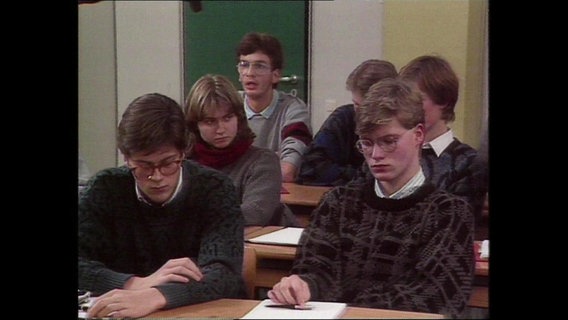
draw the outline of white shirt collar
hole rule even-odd
[[[274,113],[279,96],[279,92],[277,90],[273,89],[273,97],[271,102],[269,106],[262,111],[263,112],[258,113],[252,110],[248,104],[247,97],[246,99],[246,94],[243,93],[244,107],[247,119],[249,119],[249,120],[254,116],[260,115],[265,118],[267,119]]]
[[[454,139],[454,135],[452,130],[450,129],[444,133],[431,141],[427,143],[423,144],[422,148],[432,148],[437,156],[438,156],[452,143]]]
[[[417,189],[424,184],[425,178],[421,167],[418,172],[401,188],[389,196],[385,195],[382,191],[379,184],[378,180],[375,179],[375,191],[378,197],[382,198],[399,199],[406,197],[413,193]]]

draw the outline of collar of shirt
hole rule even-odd
[[[273,97],[271,102],[269,106],[262,111],[263,112],[258,113],[252,110],[248,104],[247,97],[246,99],[246,94],[243,94],[244,105],[246,116],[249,120],[253,117],[257,115],[259,115],[267,119],[273,114],[276,107],[279,96],[279,92],[277,90],[273,89]]]
[[[438,158],[440,154],[451,144],[454,139],[453,131],[450,129],[444,133],[431,141],[427,143],[423,144],[422,148],[432,148]]]
[[[417,189],[424,184],[425,178],[423,172],[421,167],[416,175],[412,178],[401,188],[389,196],[385,195],[382,191],[378,182],[375,178],[375,191],[378,197],[382,198],[399,199],[406,197],[410,195]]]
[[[162,204],[161,203],[161,207],[163,207],[173,200],[177,194],[178,194],[181,189],[183,179],[183,166],[180,168],[181,172],[179,176],[179,177],[177,186],[174,192],[170,198]],[[151,203],[150,203],[142,193],[139,189],[137,183],[135,183],[135,189],[137,196],[138,200],[145,203],[149,205],[155,205]]]

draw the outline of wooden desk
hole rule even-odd
[[[212,301],[186,306],[168,310],[155,312],[145,318],[227,318],[234,319],[241,318],[259,303],[259,300],[222,299]],[[390,310],[369,308],[351,307],[348,306],[344,314],[340,319],[359,318],[412,319],[444,319],[443,315],[437,314]]]
[[[313,186],[301,185],[294,183],[283,183],[283,187],[290,193],[281,193],[281,202],[286,204],[293,205],[300,205],[305,206],[316,207],[325,192],[331,189],[333,187],[323,186]]]
[[[309,218],[312,211],[318,204],[324,193],[331,189],[333,187],[325,186],[309,186],[292,183],[283,183],[283,186],[289,193],[281,193],[281,202],[287,205],[291,209],[298,221],[301,227],[307,226],[309,222]]]

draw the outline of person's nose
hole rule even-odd
[[[371,158],[375,159],[379,159],[384,158],[385,153],[384,151],[378,144],[374,143],[373,144],[371,154]]]
[[[153,170],[152,174],[149,177],[148,175],[148,180],[157,181],[161,180],[163,177],[163,175],[160,170],[160,167],[154,167]]]
[[[226,128],[226,124],[222,121],[218,121],[217,124],[216,132],[218,133],[222,133],[225,132]]]

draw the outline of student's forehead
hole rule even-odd
[[[168,158],[177,156],[180,152],[173,146],[164,146],[150,152],[141,152],[135,153],[131,155],[130,159],[134,161],[145,162],[156,163]]]
[[[229,114],[233,112],[231,104],[225,101],[218,101],[218,102],[204,109],[204,117],[216,117],[223,116]]]
[[[271,61],[269,56],[260,51],[259,51],[254,52],[254,53],[246,55],[241,55],[240,58],[242,60],[250,62],[261,62],[270,63],[270,61]]]
[[[379,137],[396,134],[403,130],[407,129],[403,127],[398,120],[394,119],[388,123],[377,126],[365,136],[370,137]]]

